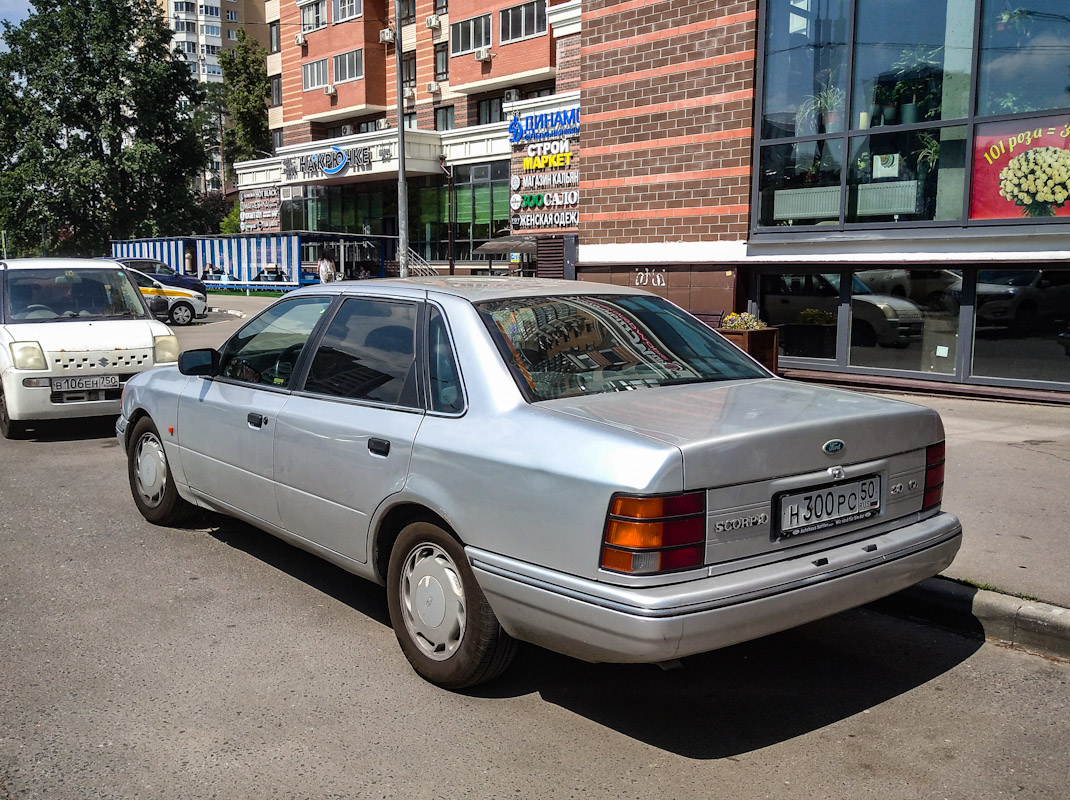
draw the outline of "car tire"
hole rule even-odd
[[[25,423],[21,421],[13,420],[10,418],[3,389],[0,386],[0,435],[9,440],[20,439],[24,437],[26,433],[27,427]]]
[[[176,488],[159,432],[150,417],[142,417],[134,426],[128,445],[128,473],[131,491],[136,505],[142,516],[150,522],[160,525],[175,525],[185,521],[195,507],[180,496]]]
[[[877,343],[877,337],[873,328],[868,322],[857,320],[852,324],[851,341],[851,346],[874,347]]]
[[[1016,310],[1013,319],[1012,326],[1015,331],[1021,334],[1032,333],[1036,331],[1040,320],[1038,309],[1033,303],[1027,301],[1021,303]]]
[[[402,529],[391,551],[387,580],[390,619],[401,649],[416,672],[430,682],[446,689],[456,690],[488,681],[500,675],[508,666],[515,655],[516,643],[502,628],[476,581],[461,544],[438,525],[425,521],[416,521]]]
[[[180,326],[186,326],[192,324],[196,317],[195,309],[188,303],[180,301],[175,303],[171,308],[169,316],[171,323]]]

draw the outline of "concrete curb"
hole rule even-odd
[[[1047,604],[980,589],[937,577],[928,580],[870,605],[877,610],[934,624],[974,638],[986,638],[996,642],[1043,655],[1070,659],[1070,610]]]
[[[248,317],[246,313],[235,309],[231,309],[216,307],[210,307],[206,310],[209,312],[214,312],[228,314],[240,318]]]

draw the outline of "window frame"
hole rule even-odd
[[[499,10],[499,40],[501,45],[514,43],[538,37],[546,34],[549,28],[547,20],[546,0],[530,0],[524,3]],[[511,33],[512,23],[509,24],[510,36],[507,40],[505,31],[507,27],[505,22],[507,14],[511,16],[515,13],[519,16],[522,26],[526,27],[526,16],[524,9],[530,6],[535,7],[535,16],[534,23],[537,28],[534,32],[525,31],[515,37]],[[541,18],[542,30],[538,29]],[[541,17],[538,11],[541,6]]]
[[[357,48],[332,56],[333,80],[334,85],[362,80],[364,75],[363,48]],[[357,66],[357,74],[347,77],[340,77],[340,60],[352,55],[356,55]]]
[[[269,107],[278,107],[283,104],[282,97],[282,76],[280,74],[268,76],[269,84]]]
[[[328,25],[327,12],[327,0],[312,0],[299,6],[300,16],[301,34],[323,29]],[[309,16],[314,16],[314,19],[308,19]]]
[[[325,56],[324,58],[308,62],[302,64],[302,91],[314,91],[330,84],[330,79],[328,69],[328,60]],[[313,67],[320,64],[323,64],[323,83],[309,84],[309,68]]]
[[[456,22],[451,22],[449,37],[451,58],[471,53],[480,48],[493,46],[493,37],[491,13],[487,13],[475,16]],[[485,31],[485,43],[475,44],[475,37],[474,24],[476,20],[481,20],[481,26]],[[463,48],[462,26],[470,26],[468,35],[471,46],[467,48]]]
[[[339,24],[360,18],[363,14],[363,0],[332,0],[331,13],[331,24]],[[344,6],[348,6],[352,8],[351,12],[347,14],[342,11]]]
[[[456,128],[455,111],[455,105],[443,105],[434,108],[435,131],[443,131],[452,130]],[[440,127],[440,113],[447,117],[448,125],[445,127]]]
[[[449,60],[450,58],[448,42],[435,43],[433,48],[434,72],[434,80],[437,82],[448,82],[449,78]],[[442,57],[440,66],[440,54]]]

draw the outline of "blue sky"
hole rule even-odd
[[[25,0],[0,0],[0,20],[5,20],[15,24],[21,23],[30,13],[30,3]],[[7,50],[3,40],[3,30],[0,26],[0,50]]]

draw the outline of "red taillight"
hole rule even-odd
[[[926,469],[925,490],[922,510],[925,511],[940,505],[942,498],[942,490],[944,481],[945,465],[945,442],[940,443],[927,447],[926,456]]]
[[[705,545],[705,495],[701,492],[685,494],[651,497],[617,496],[612,501],[606,526],[600,566],[606,569],[633,574],[647,574],[698,567],[703,564]]]

